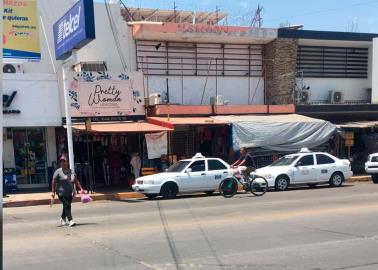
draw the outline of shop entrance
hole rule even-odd
[[[26,185],[29,187],[42,187],[47,185],[47,164],[46,141],[45,128],[18,128],[13,130],[13,139],[15,159],[17,182],[19,186]]]

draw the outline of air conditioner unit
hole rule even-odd
[[[331,90],[329,92],[329,96],[328,101],[329,103],[334,104],[342,103],[344,100],[344,96],[343,92],[339,91]]]
[[[23,67],[23,65],[19,63],[7,63],[3,64],[3,73],[22,73],[24,72]]]
[[[161,98],[161,94],[159,93],[153,93],[155,94],[151,94],[149,97],[149,105],[152,106],[160,104],[162,104]]]
[[[224,104],[223,100],[223,96],[221,95],[217,95],[219,96],[210,97],[210,104],[213,105],[222,105]]]
[[[303,91],[298,92],[298,102],[301,104],[307,104],[309,103],[311,98],[311,94],[310,91],[305,90],[301,90]]]

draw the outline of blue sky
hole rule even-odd
[[[276,27],[281,23],[289,22],[291,24],[303,24],[306,29],[319,30],[346,31],[356,27],[358,32],[367,32],[378,33],[378,0],[317,0],[313,1],[289,0],[282,1],[276,0],[262,0],[258,1],[250,0],[242,0],[238,1],[226,0],[175,0],[178,9],[201,11],[215,11],[217,5],[221,11],[229,13],[228,24],[244,24],[249,22],[251,15],[259,4],[263,6],[263,27]],[[149,8],[156,8],[173,9],[173,0],[122,0],[127,6]]]

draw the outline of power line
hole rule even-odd
[[[127,71],[127,66],[126,61],[123,55],[122,50],[121,44],[120,44],[118,32],[113,16],[111,12],[110,4],[109,4],[108,0],[104,0],[105,5],[110,26],[113,36],[118,54],[120,58],[121,63],[124,70],[125,71]]]

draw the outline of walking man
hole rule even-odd
[[[71,227],[76,225],[72,218],[71,209],[71,205],[75,190],[75,185],[83,193],[84,191],[81,185],[76,176],[72,174],[71,170],[69,168],[68,159],[66,155],[62,155],[60,158],[60,167],[55,172],[53,176],[52,185],[52,195],[51,195],[54,200],[56,192],[59,199],[62,203],[63,207],[60,222],[62,226],[68,225]]]

